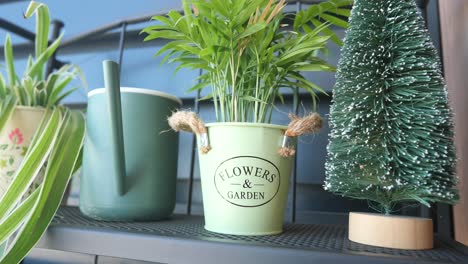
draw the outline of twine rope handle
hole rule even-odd
[[[207,129],[204,123],[201,119],[195,112],[189,111],[176,111],[168,118],[168,122],[171,128],[176,132],[183,131],[194,133],[200,137],[200,150],[202,154],[208,153],[211,149],[208,138]]]
[[[289,114],[290,122],[284,134],[283,142],[281,147],[277,153],[283,157],[290,157],[295,155],[296,151],[294,142],[292,139],[299,136],[316,132],[320,130],[323,124],[322,118],[316,113],[311,113],[306,116],[301,118],[293,114]],[[200,150],[202,154],[208,153],[211,149],[209,142],[207,129],[204,123],[195,112],[187,111],[176,111],[168,118],[168,122],[171,128],[175,131],[184,131],[197,134],[200,138]]]
[[[307,134],[318,132],[322,128],[323,124],[322,119],[319,114],[315,113],[311,113],[301,118],[294,114],[289,114],[290,122],[287,129],[284,134],[283,142],[281,147],[277,153],[283,157],[289,157],[294,156],[296,152],[292,138]]]

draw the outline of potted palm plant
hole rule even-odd
[[[1,263],[19,263],[37,242],[51,221],[60,203],[70,177],[81,164],[80,155],[84,136],[85,126],[83,114],[59,105],[60,101],[74,90],[67,88],[72,80],[81,74],[79,69],[71,65],[65,65],[50,74],[45,74],[45,66],[60,44],[61,36],[49,45],[48,40],[50,21],[47,5],[32,1],[25,13],[26,18],[36,15],[35,57],[29,56],[25,72],[21,79],[15,71],[12,43],[8,35],[5,41],[4,50],[7,78],[0,74],[0,233],[0,243],[4,249],[0,254]]]
[[[318,57],[318,52],[327,50],[326,45],[330,39],[341,44],[341,39],[328,27],[331,23],[345,28],[347,24],[343,17],[349,16],[350,0],[334,0],[313,5],[293,16],[284,13],[285,1],[263,0],[183,0],[183,15],[176,11],[169,12],[167,16],[157,16],[153,18],[158,24],[147,27],[144,31],[147,35],[146,41],[160,38],[171,40],[156,54],[168,53],[165,59],[180,64],[178,68],[202,69],[204,73],[191,91],[211,87],[211,93],[201,99],[212,100],[218,122],[205,125],[194,113],[181,112],[174,114],[169,121],[174,130],[188,130],[197,133],[200,150],[200,165],[206,229],[215,232],[242,235],[261,235],[281,233],[286,203],[294,152],[294,137],[306,132],[316,131],[321,126],[321,118],[316,114],[312,114],[303,119],[293,116],[289,127],[270,124],[275,102],[283,99],[280,88],[302,89],[310,93],[315,102],[317,92],[324,92],[321,88],[305,78],[302,73],[306,71],[334,71],[335,67]]]

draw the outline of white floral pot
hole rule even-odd
[[[45,113],[45,108],[17,106],[9,119],[0,133],[0,197],[2,197],[12,181],[24,157],[34,135],[39,126],[42,119]],[[42,172],[29,190],[33,190],[37,183],[42,180]]]

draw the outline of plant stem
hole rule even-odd
[[[231,115],[231,120],[232,118],[235,122],[239,121],[237,119],[237,101],[236,86],[236,82],[235,65],[233,52],[231,52],[230,63],[231,73],[231,77],[232,81],[231,86],[232,91],[231,108],[233,111],[234,116],[232,117]]]
[[[213,86],[212,90],[212,94],[214,106],[215,112],[216,120],[219,120],[218,105],[218,97],[215,86],[214,88]],[[210,79],[213,80],[215,79],[213,74],[211,72],[210,74]],[[213,83],[211,84],[214,86],[217,84]]]
[[[257,49],[255,49],[256,56],[257,60],[257,68],[256,79],[255,98],[259,99],[259,94],[258,96],[259,91],[260,79],[260,60],[259,55],[257,51]],[[254,120],[255,122],[259,122],[260,117],[258,111],[258,106],[259,102],[256,100],[254,104],[255,104],[254,117],[255,118]]]

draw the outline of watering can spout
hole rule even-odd
[[[120,92],[120,83],[119,64],[114,61],[107,60],[103,61],[104,83],[106,90],[108,110],[107,110],[110,116],[111,132],[110,136],[112,144],[112,164],[113,174],[115,175],[116,189],[117,193],[122,197],[125,193],[125,179],[126,172],[125,163],[124,142],[123,135],[122,116]]]

